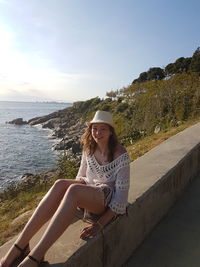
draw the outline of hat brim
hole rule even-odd
[[[87,123],[88,125],[95,124],[100,124],[101,123],[106,124],[114,128],[114,125],[111,123],[99,120],[97,121],[91,121]]]

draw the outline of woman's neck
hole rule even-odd
[[[108,146],[99,146],[99,144],[96,148],[95,152],[94,153],[95,157],[99,164],[103,165],[109,163],[109,151]]]
[[[105,145],[99,145],[98,143],[97,148],[97,149],[101,155],[106,156],[107,156],[109,152],[108,145],[107,144]]]

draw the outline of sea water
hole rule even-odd
[[[54,168],[55,168],[58,160],[58,153],[52,150],[53,142],[56,141],[49,138],[50,130],[45,129],[45,130],[38,126],[23,125],[19,126],[19,125],[8,124],[5,122],[18,118],[23,118],[24,120],[28,120],[32,118],[49,114],[57,110],[61,110],[71,105],[68,103],[34,102],[20,102],[0,101],[0,190],[19,180],[26,173],[36,173]]]

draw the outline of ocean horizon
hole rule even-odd
[[[48,129],[44,129],[39,125],[35,126],[25,125],[18,126],[20,125],[7,124],[6,122],[13,120],[17,118],[22,118],[26,121],[36,117],[47,115],[58,110],[61,110],[71,105],[71,103],[48,101],[35,102],[15,101],[0,101],[0,190],[2,190],[10,185],[20,180],[25,173],[31,173],[35,174],[39,172],[55,168],[57,164],[59,154],[51,148],[58,141],[50,138],[52,131]]]

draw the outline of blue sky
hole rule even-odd
[[[173,62],[179,57],[190,57],[200,44],[200,37],[199,33],[200,25],[199,13],[200,7],[200,1],[194,0],[187,1],[177,0],[131,0],[48,0],[0,0],[0,100],[33,101],[65,101],[70,102],[89,99],[98,96],[102,98],[106,97],[106,92],[119,89],[130,84],[141,72],[146,71],[151,67],[165,67],[168,63]]]

